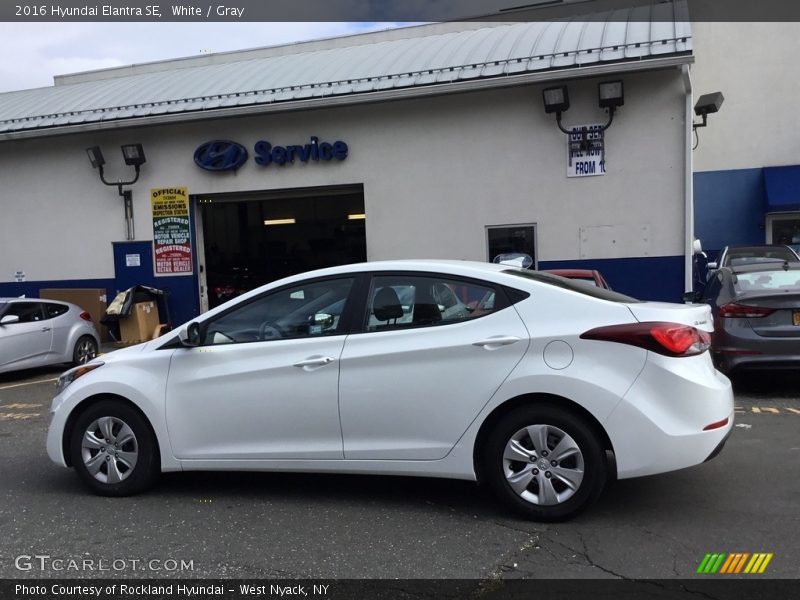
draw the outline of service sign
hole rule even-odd
[[[605,169],[602,150],[589,147],[581,150],[580,145],[584,135],[583,129],[587,129],[586,138],[589,142],[602,139],[602,124],[589,124],[587,125],[579,125],[571,127],[572,132],[567,138],[567,177],[580,177],[604,175]]]
[[[191,275],[193,271],[190,227],[188,191],[185,187],[151,189],[151,200],[154,236],[153,241],[154,271],[156,276],[177,275]]]

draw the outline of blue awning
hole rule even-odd
[[[767,167],[763,169],[766,195],[767,212],[777,212],[796,211],[800,210],[800,165],[780,167]]]

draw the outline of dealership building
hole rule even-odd
[[[445,258],[485,261],[510,250],[530,253],[539,268],[598,268],[615,289],[646,299],[676,300],[691,283],[693,105],[696,98],[688,69],[694,60],[692,34],[684,3],[678,2],[581,19],[518,23],[441,23],[230,53],[216,54],[56,77],[53,87],[0,94],[0,240],[0,296],[37,296],[42,288],[106,289],[108,302],[118,292],[138,283],[168,290],[173,323],[185,321],[233,294],[290,274],[343,263],[400,258]]]

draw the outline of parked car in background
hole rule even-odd
[[[596,270],[582,269],[548,269],[541,272],[549,273],[586,283],[601,288],[611,290],[610,286],[600,272]]]
[[[721,250],[716,260],[707,263],[709,279],[714,271],[722,267],[735,267],[747,264],[769,263],[778,262],[800,263],[800,257],[791,247],[784,245],[757,245],[753,246],[727,246]]]
[[[275,281],[211,310],[176,331],[137,347],[119,350],[59,377],[46,449],[55,463],[75,469],[80,479],[95,493],[117,497],[145,490],[162,470],[273,470],[410,475],[476,480],[486,483],[502,501],[531,518],[546,521],[566,519],[592,503],[608,480],[661,473],[700,464],[719,453],[733,426],[733,398],[730,381],[713,368],[707,350],[712,326],[709,306],[642,302],[626,296],[552,275],[504,265],[461,261],[389,261],[327,268]]]
[[[99,337],[89,313],[74,304],[57,301],[20,298],[0,298],[0,372],[4,372],[53,364],[66,363],[81,365],[96,357],[99,345]]]
[[[726,373],[746,368],[800,368],[800,264],[790,263],[767,263],[720,268],[712,277],[698,299],[711,305],[716,329],[712,336],[712,356],[718,369]]]

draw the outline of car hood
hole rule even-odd
[[[148,349],[152,342],[146,342],[104,353],[95,359],[106,363],[110,363],[118,361],[139,353]]]
[[[639,322],[656,321],[664,321],[685,324],[710,333],[714,330],[713,320],[710,306],[706,304],[683,304],[659,302],[642,302],[627,305],[632,314]]]

